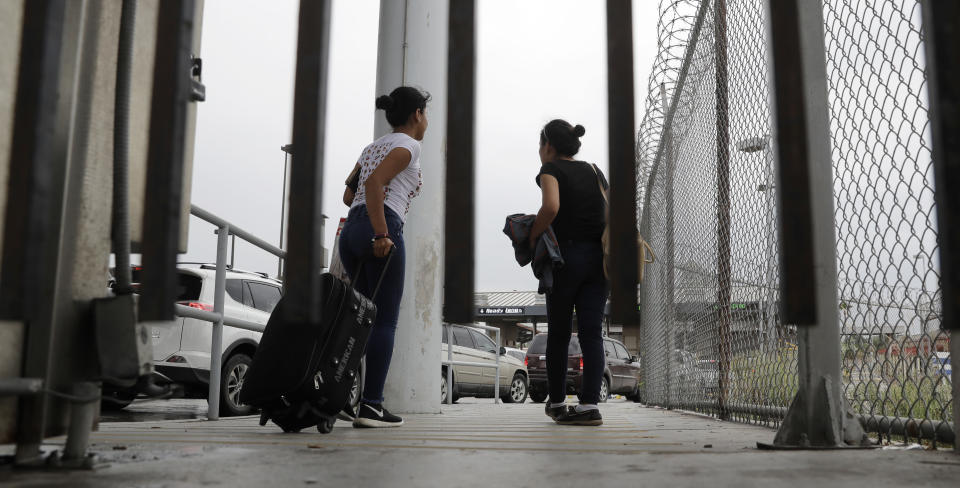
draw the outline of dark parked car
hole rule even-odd
[[[604,349],[606,357],[606,362],[599,400],[604,403],[611,394],[625,394],[629,400],[640,401],[641,367],[639,357],[629,354],[626,348],[621,342],[604,337]],[[535,336],[527,350],[526,363],[529,376],[529,395],[533,402],[542,402],[548,397],[547,384],[546,357],[547,334],[543,333]],[[581,388],[583,367],[582,354],[578,338],[573,334],[568,349],[567,378],[567,394],[578,394]]]

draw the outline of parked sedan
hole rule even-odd
[[[629,399],[636,401],[640,400],[641,367],[639,358],[629,354],[626,348],[621,342],[608,338],[604,338],[604,349],[606,360],[600,394],[600,402],[605,402],[611,394],[624,394]],[[548,396],[547,386],[546,355],[547,334],[538,334],[533,340],[527,351],[526,361],[530,379],[530,397],[535,402],[543,402]],[[574,334],[571,338],[568,349],[566,388],[568,394],[579,394],[582,383],[583,359],[578,337]]]
[[[452,339],[452,357],[453,361],[477,363],[469,366],[457,365],[453,367],[453,385],[447,385],[447,365],[442,366],[441,393],[441,400],[446,404],[448,395],[452,395],[452,400],[467,396],[492,398],[494,394],[498,356],[500,371],[500,396],[503,401],[509,403],[521,403],[526,400],[528,389],[528,377],[526,368],[522,361],[506,354],[505,348],[498,348],[486,334],[477,329],[461,325],[445,324],[443,330],[442,360],[447,360],[449,347]]]

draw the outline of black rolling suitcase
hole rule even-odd
[[[297,432],[304,428],[316,426],[321,434],[331,431],[337,415],[347,403],[376,315],[376,308],[372,301],[335,276],[325,272],[321,277],[322,307],[320,324],[292,323],[287,320],[285,297],[277,304],[267,324],[251,366],[244,380],[240,393],[240,401],[261,410],[260,426],[270,420],[282,428],[284,432]],[[383,278],[382,274],[372,297],[375,297]],[[390,263],[391,253],[384,268],[384,274]]]

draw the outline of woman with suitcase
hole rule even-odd
[[[391,360],[404,282],[405,261],[403,235],[403,225],[412,200],[421,190],[420,144],[428,125],[425,109],[430,96],[413,87],[402,86],[376,99],[376,108],[384,111],[393,131],[369,144],[362,152],[355,167],[359,178],[348,216],[340,235],[339,245],[341,261],[348,275],[354,276],[359,266],[364,263],[355,288],[369,297],[382,275],[382,283],[374,300],[378,313],[366,349],[366,371],[362,399],[355,414],[354,427],[395,427],[403,424],[402,418],[390,413],[383,405],[383,390]],[[391,259],[385,259],[392,252]]]

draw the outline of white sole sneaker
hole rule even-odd
[[[402,426],[405,423],[401,420],[400,422],[388,422],[365,418],[357,417],[353,423],[353,427],[358,428],[389,428]]]

